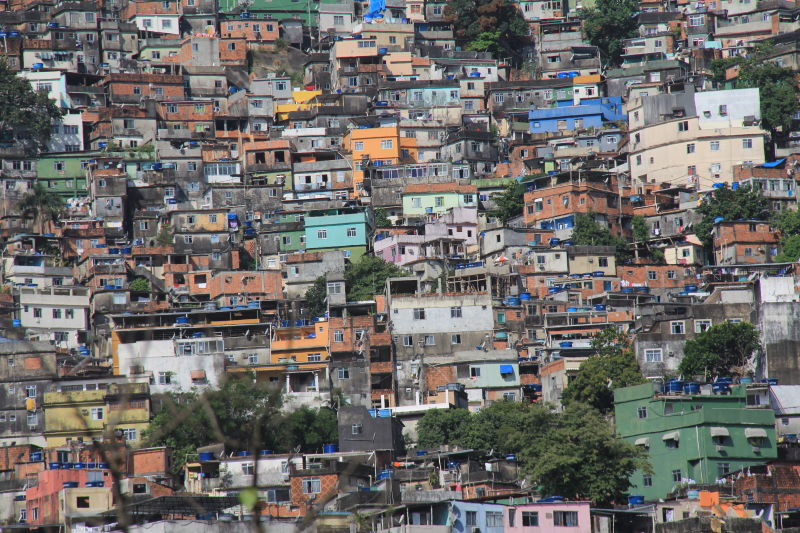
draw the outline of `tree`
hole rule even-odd
[[[645,218],[640,215],[634,215],[632,218],[632,229],[634,241],[642,243],[646,243],[649,239],[649,232],[647,227]]]
[[[636,468],[647,469],[644,453],[633,445],[621,441],[615,434],[611,426],[595,409],[577,402],[568,406],[564,413],[556,413],[543,405],[500,401],[475,414],[464,410],[430,410],[422,417],[417,427],[421,447],[432,448],[446,443],[503,455],[510,453],[516,454],[523,472],[537,482],[541,494],[564,496],[571,499],[588,498],[599,504],[606,504],[620,499],[628,488],[630,476]]]
[[[150,283],[146,278],[140,278],[142,277],[134,279],[130,284],[128,288],[132,291],[137,292],[149,292],[151,288]]]
[[[571,500],[590,499],[595,506],[605,506],[621,500],[630,487],[630,477],[636,469],[650,470],[645,451],[618,438],[615,434],[612,426],[598,412],[583,404],[576,403],[569,406],[561,416],[554,418],[553,424],[543,437],[535,438],[519,453],[524,472],[538,482],[540,494],[549,496],[558,495]]]
[[[174,231],[170,225],[163,225],[160,230],[156,238],[159,245],[164,246],[168,246],[173,244],[174,235]]]
[[[9,69],[6,61],[0,61],[0,140],[8,142],[23,139],[29,136],[34,143],[28,147],[28,153],[32,155],[44,150],[50,138],[52,129],[52,123],[60,119],[65,113],[54,101],[50,99],[46,90],[34,91],[29,80],[18,76]]]
[[[613,235],[608,228],[604,227],[596,221],[594,213],[590,212],[586,213],[577,213],[575,216],[575,222],[571,239],[575,245],[606,246],[614,246],[616,250],[615,254],[618,260],[624,260],[631,256],[627,240],[622,237]]]
[[[470,413],[465,409],[434,409],[426,412],[417,425],[417,443],[420,448],[436,448],[444,444],[460,442],[461,432],[464,428],[470,419]]]
[[[515,180],[508,184],[503,192],[499,195],[491,197],[496,207],[489,212],[490,216],[498,219],[505,225],[507,221],[522,214],[524,205],[524,197],[525,187],[520,183]]]
[[[305,453],[320,453],[324,444],[338,443],[338,425],[336,412],[328,407],[314,409],[304,406],[287,415],[280,424],[278,439],[283,450],[290,451],[298,448]]]
[[[753,324],[745,322],[738,323],[724,322],[708,329],[686,343],[684,349],[684,356],[679,366],[679,372],[686,377],[698,375],[703,375],[705,379],[714,376],[726,376],[732,373],[742,374],[751,356],[761,348],[759,331]]]
[[[612,328],[607,328],[596,335],[592,341],[592,348],[596,352],[580,365],[579,370],[574,379],[565,390],[562,397],[562,404],[585,403],[605,414],[613,411],[614,406],[613,389],[645,383],[645,379],[641,373],[629,340],[625,335]]]
[[[308,307],[308,317],[322,317],[327,311],[327,285],[326,278],[324,275],[317,278],[312,286],[305,292],[305,297]]]
[[[792,210],[782,210],[773,219],[772,223],[780,232],[781,252],[774,259],[775,262],[796,262],[800,257],[800,212]]]
[[[391,223],[387,216],[386,210],[383,208],[377,208],[374,212],[374,223],[376,228],[386,227],[391,226]]]
[[[172,467],[175,472],[180,472],[188,455],[194,453],[196,448],[218,442],[224,443],[228,449],[250,450],[269,449],[284,449],[285,444],[275,438],[281,403],[280,392],[266,383],[256,382],[251,375],[227,378],[219,389],[206,391],[202,395],[195,391],[184,393],[168,393],[161,398],[161,407],[153,418],[144,436],[149,446],[168,446],[173,449],[175,460]]]
[[[19,211],[26,217],[32,217],[34,220],[39,233],[43,233],[45,226],[45,222],[50,221],[55,223],[61,215],[64,209],[64,202],[58,195],[48,190],[40,183],[36,183],[33,189],[22,198],[18,205]]]
[[[371,300],[377,294],[384,294],[386,278],[408,275],[408,271],[375,256],[369,255],[363,255],[358,262],[348,264],[345,269],[346,294],[348,301]]]
[[[590,44],[599,48],[601,58],[607,66],[615,66],[620,64],[624,46],[623,41],[636,35],[638,25],[636,15],[640,4],[635,0],[597,0],[594,7],[587,10],[586,17],[583,25],[584,33]]]
[[[735,189],[725,187],[714,189],[710,195],[703,199],[697,209],[702,218],[696,226],[696,235],[706,248],[710,248],[713,243],[712,233],[714,222],[718,217],[727,220],[744,219],[748,220],[769,218],[769,204],[758,189],[753,189],[748,186]]]
[[[528,36],[528,26],[517,6],[513,3],[506,0],[450,0],[444,10],[445,20],[453,25],[455,36],[460,43],[466,43],[466,49],[491,52],[498,59],[509,57],[520,63],[523,49],[531,42]]]

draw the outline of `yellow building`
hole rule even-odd
[[[86,442],[111,438],[114,432],[120,430],[130,446],[137,447],[141,443],[143,430],[147,427],[150,417],[150,392],[148,383],[132,383],[128,384],[112,384],[105,390],[50,392],[44,394],[43,406],[45,418],[44,436],[48,447],[64,446],[73,441],[81,441]]]

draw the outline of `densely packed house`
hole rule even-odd
[[[60,524],[72,531],[113,531],[123,494],[133,531],[160,524],[164,531],[250,528],[245,518],[259,516],[271,530],[290,530],[310,516],[319,531],[489,532],[604,531],[616,522],[635,532],[691,516],[757,516],[778,524],[798,508],[799,477],[777,445],[797,441],[800,392],[799,272],[794,261],[782,261],[785,242],[769,217],[716,219],[706,228],[703,208],[719,190],[758,189],[772,212],[797,210],[800,131],[771,131],[765,124],[764,90],[736,86],[737,68],[712,72],[718,62],[764,49],[763,62],[798,69],[798,3],[740,0],[684,2],[642,0],[617,64],[610,64],[582,30],[593,1],[515,1],[531,41],[517,63],[464,45],[447,3],[438,0],[340,1],[252,0],[0,0],[0,36],[5,67],[61,109],[44,146],[33,151],[25,126],[0,138],[0,336],[0,521],[34,528]],[[651,454],[655,469],[634,473],[627,515],[535,491],[511,455],[449,446],[428,450],[413,449],[417,424],[430,411],[460,409],[477,412],[499,402],[545,403],[560,411],[563,392],[595,349],[593,338],[608,327],[627,335],[644,377],[660,382],[616,391],[617,434]],[[212,390],[243,374],[282,394],[282,411],[337,405],[339,439],[312,453],[243,452],[225,444],[201,447],[188,456],[150,442],[147,430],[165,395]],[[676,385],[685,344],[727,321],[755,323],[763,343],[753,375],[738,383]],[[627,254],[607,242],[583,242],[575,229],[587,221],[627,242]],[[704,488],[664,501],[677,485],[721,481],[727,492]],[[259,506],[247,506],[239,496],[256,486]],[[372,260],[373,272],[349,275]]]

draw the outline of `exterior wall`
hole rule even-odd
[[[646,486],[642,471],[633,474],[631,494],[642,494],[648,500],[664,498],[678,485],[691,479],[698,483],[712,483],[723,475],[725,470],[733,471],[764,463],[777,457],[773,410],[767,408],[747,408],[745,386],[733,386],[731,395],[653,395],[653,384],[642,385],[615,390],[615,416],[618,434],[625,440],[633,444],[640,439],[646,439],[650,462],[654,471],[651,477],[652,485]],[[754,428],[762,429],[768,437],[761,439],[746,438],[745,430]],[[729,432],[729,436],[715,439],[711,437],[711,428],[723,428]],[[677,442],[677,447],[669,447],[668,442]],[[678,441],[667,437],[676,433]]]
[[[21,308],[20,315],[21,325],[43,335],[47,340],[54,339],[56,332],[66,332],[66,340],[58,341],[59,345],[73,349],[79,345],[79,335],[88,330],[89,291],[83,288],[58,287],[54,286],[47,289],[21,289],[19,297]]]
[[[508,507],[504,517],[505,533],[557,533],[562,532],[591,533],[592,529],[591,525],[590,506],[589,502],[562,502],[560,503],[540,503],[522,504]],[[556,513],[571,513],[570,520],[576,515],[577,521],[575,526],[567,526],[562,522],[556,525]],[[523,513],[535,514],[537,526],[523,525]],[[566,518],[562,515],[559,519]],[[529,520],[533,519],[532,515]]]

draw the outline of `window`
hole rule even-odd
[[[720,146],[720,142],[718,141],[711,141],[710,143],[710,147],[711,151],[719,151]]]
[[[171,384],[171,372],[159,372],[158,377],[158,384],[163,385],[167,385]]]
[[[184,243],[187,244],[192,244],[193,242],[193,236],[191,235],[184,235],[183,238]]]
[[[317,238],[321,240],[327,239],[327,230],[323,229],[317,231]]]
[[[652,475],[648,474],[644,474],[643,477],[643,486],[646,487],[651,487],[652,485]]]
[[[334,15],[334,25],[339,26],[344,25],[344,16],[342,15]]]
[[[742,148],[745,149],[751,149],[753,146],[753,140],[749,138],[747,138],[742,140]]]
[[[91,408],[91,412],[90,410],[92,420],[103,420],[104,418],[104,408]]]
[[[27,385],[25,388],[26,398],[35,398],[37,394],[37,386],[35,385]]]
[[[681,483],[682,481],[682,475],[681,470],[673,470],[672,473],[672,479],[674,483]]]
[[[642,406],[637,409],[638,418],[641,419],[646,419],[647,417],[647,408],[646,406]]]
[[[673,321],[670,325],[672,334],[681,335],[685,333],[685,326],[683,321]]]
[[[535,527],[539,526],[538,513],[539,512],[522,511],[522,527]]]
[[[704,15],[700,14],[701,15],[690,15],[689,18],[689,26],[692,27],[702,26],[704,23]]]
[[[667,278],[668,280],[672,280],[676,279],[676,271],[672,270],[668,270],[667,273]]]
[[[425,335],[424,340],[424,344],[427,346],[434,346],[435,344],[435,339],[434,335]]]
[[[344,334],[343,330],[335,330],[334,333],[334,342],[335,342],[339,343],[344,342]]]
[[[252,463],[242,463],[242,473],[245,475],[252,475],[255,473],[254,464]]]
[[[475,378],[480,377],[481,373],[479,367],[470,367],[470,376],[471,378]]]
[[[306,478],[302,480],[302,490],[304,494],[318,494],[321,490],[320,478]]]
[[[745,248],[744,251],[744,255],[747,257],[751,257],[753,254],[752,248]]]
[[[572,527],[578,527],[578,511],[555,511],[553,514],[553,522],[555,526]]]
[[[503,513],[495,511],[486,511],[486,523],[487,527],[503,527]]]
[[[663,355],[662,349],[645,349],[645,361],[649,363],[655,363],[663,361]]]
[[[409,335],[405,335],[407,336],[403,336],[403,346],[408,347],[414,346],[413,345],[413,337]]]
[[[724,477],[725,476],[730,473],[731,469],[730,464],[728,463],[718,463],[717,466],[717,474],[718,478]]]
[[[466,511],[466,525],[469,526],[477,526],[477,511]]]
[[[52,315],[53,319],[61,319],[62,317],[62,310],[57,308],[53,309],[52,310]]]
[[[133,441],[137,440],[137,432],[136,428],[123,428],[122,431],[124,437],[126,441]]]
[[[451,318],[462,318],[462,309],[460,306],[450,307],[450,314]]]
[[[30,427],[34,427],[38,425],[38,414],[34,413],[29,413],[27,416],[27,425]]]
[[[686,145],[686,153],[689,154],[695,153],[695,145],[694,143],[690,143]]]
[[[648,271],[648,280],[653,281],[657,280],[657,272],[655,271]]]
[[[356,141],[354,144],[354,150],[359,151],[365,150],[364,149],[364,143],[361,141]]]
[[[351,427],[351,434],[354,435],[359,435],[363,433],[363,428],[362,424],[353,424]]]
[[[350,378],[349,372],[349,368],[339,367],[341,368],[337,368],[337,378],[341,380],[348,379]]]
[[[357,235],[357,228],[353,227],[349,227],[351,228],[347,228],[347,237],[356,237]]]
[[[712,324],[712,320],[695,320],[695,333],[702,333],[710,328]]]
[[[451,337],[451,345],[457,345],[461,344],[461,338],[460,334],[452,334]]]
[[[416,308],[414,309],[413,310],[413,316],[414,320],[425,320],[425,309],[423,308]]]
[[[689,130],[689,122],[687,121],[682,121],[678,123],[678,131],[680,132],[684,132]]]
[[[381,149],[392,149],[393,147],[393,140],[389,139],[387,139],[381,141]]]

